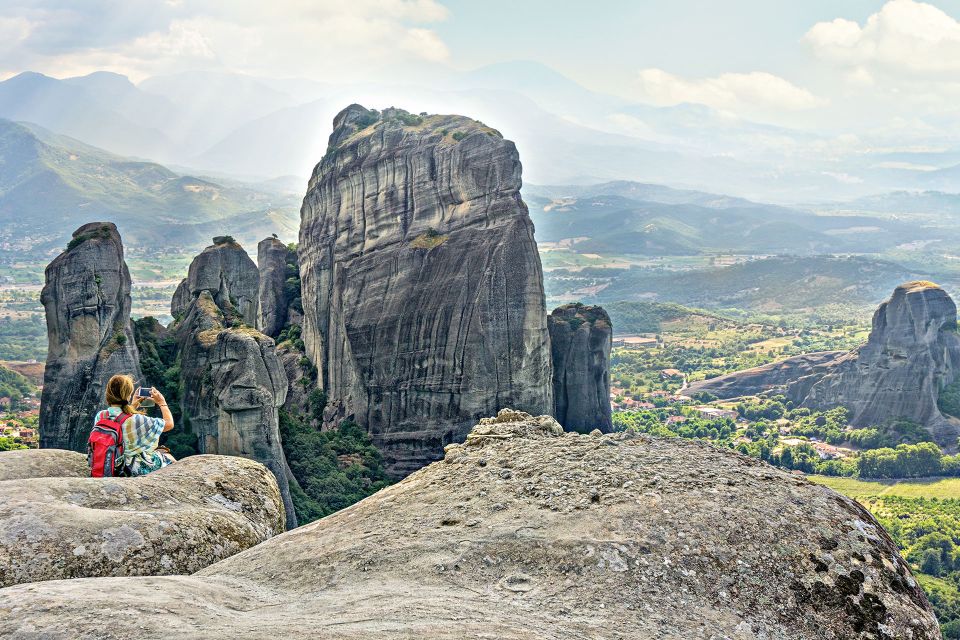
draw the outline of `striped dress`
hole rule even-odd
[[[125,465],[130,474],[134,476],[144,475],[168,465],[174,461],[172,457],[156,450],[164,427],[164,419],[139,414],[134,414],[122,424]],[[98,413],[95,417],[94,424],[99,421],[102,415],[106,412],[111,418],[115,418],[122,412],[119,407],[112,406],[107,409]]]

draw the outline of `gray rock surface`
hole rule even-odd
[[[155,575],[191,573],[250,547],[284,530],[283,507],[274,477],[259,463],[239,458],[218,456],[193,456],[147,476],[132,478],[88,478],[43,477],[0,481],[0,586],[73,577]],[[26,453],[43,457],[43,450]]]
[[[285,244],[278,239],[273,237],[262,240],[258,245],[259,293],[259,313],[256,327],[262,332],[275,338],[287,323],[289,302],[285,293],[286,273],[288,256],[290,252]]]
[[[448,446],[445,458],[343,511],[272,539],[190,576],[47,582],[0,589],[0,636],[29,639],[40,628],[53,638],[71,638],[124,626],[137,611],[141,637],[231,638],[262,637],[341,639],[399,638],[612,639],[863,640],[885,638],[932,640],[941,636],[930,606],[889,537],[864,508],[828,489],[733,452],[692,441],[621,434],[601,436],[567,433],[549,416],[534,417],[508,410],[476,427],[463,445]]]
[[[554,416],[565,429],[587,433],[595,429],[607,434],[613,430],[610,397],[610,358],[613,330],[609,316],[602,307],[578,304],[558,306],[547,318],[551,342],[553,372]]]
[[[186,307],[204,291],[208,292],[220,308],[229,315],[239,317],[248,326],[256,326],[258,314],[259,284],[259,272],[257,266],[242,247],[227,236],[213,238],[215,243],[207,247],[193,260],[189,268],[188,275],[175,292],[171,306],[171,314],[175,319],[186,313]]]
[[[719,397],[731,397],[762,389],[780,390],[798,405],[818,409],[846,406],[851,412],[851,425],[864,427],[883,424],[893,419],[908,419],[927,427],[935,441],[942,445],[953,446],[960,435],[960,419],[942,414],[938,406],[940,390],[954,381],[960,372],[960,336],[957,332],[957,309],[949,295],[938,285],[928,282],[909,282],[897,287],[889,300],[880,305],[873,317],[872,329],[866,344],[850,352],[814,354],[740,372],[702,383],[691,385],[687,392],[707,391]]]
[[[851,424],[865,426],[883,423],[892,418],[906,418],[928,427],[937,442],[953,446],[960,434],[960,421],[946,418],[937,407],[940,389],[954,380],[960,370],[960,336],[957,332],[957,309],[949,295],[934,283],[912,282],[897,287],[890,299],[879,307],[873,318],[873,325],[867,344],[836,360],[829,372],[819,378],[801,378],[788,384],[788,396],[804,406],[813,407],[847,406],[851,411]]]
[[[303,384],[304,379],[311,380],[311,374],[309,362],[303,362],[304,354],[295,348],[287,344],[278,347],[277,354],[282,368],[287,380],[287,393],[283,406],[291,415],[309,417],[310,410],[308,401],[311,389]]]
[[[108,222],[93,222],[82,226],[73,233],[72,246],[58,256],[46,269],[41,301],[45,309],[48,339],[48,352],[44,376],[39,425],[41,447],[85,451],[95,412],[103,406],[105,385],[112,375],[123,373],[142,378],[130,320],[130,275],[123,256],[123,246],[115,225]]]
[[[297,523],[288,483],[288,470],[280,439],[278,410],[286,400],[287,380],[278,360],[273,340],[249,326],[226,326],[224,310],[218,307],[209,291],[203,290],[186,309],[184,318],[174,327],[181,367],[181,412],[193,433],[197,435],[199,452],[248,457],[264,464],[275,474],[285,506],[287,525],[292,528]]]
[[[521,167],[515,145],[476,120],[452,115],[415,116],[396,108],[377,113],[354,104],[337,114],[327,153],[314,170],[301,211],[299,254],[304,313],[303,335],[309,357],[319,367],[319,383],[342,415],[367,428],[384,457],[389,473],[400,477],[439,457],[445,444],[463,439],[477,419],[508,405],[546,414],[553,410],[550,354],[541,266],[527,209],[520,196]]]
[[[58,449],[25,449],[0,452],[0,481],[46,477],[89,477],[90,471],[87,461],[86,455],[73,451]]]
[[[720,376],[707,380],[691,383],[683,393],[690,395],[705,392],[721,398],[729,398],[753,395],[766,392],[783,392],[789,382],[807,376],[821,374],[829,368],[835,360],[848,352],[842,351],[827,351],[801,355],[765,365]]]

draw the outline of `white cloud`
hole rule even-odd
[[[839,18],[829,22],[816,23],[802,38],[820,58],[841,65],[860,67],[867,65],[894,71],[933,73],[960,71],[960,22],[933,5],[912,0],[889,0],[879,11],[868,18],[863,26],[855,22]]]
[[[446,45],[431,24],[448,19],[449,11],[437,0],[223,0],[147,2],[140,0],[100,0],[81,9],[63,9],[63,0],[9,0],[11,18],[0,18],[0,53],[26,25],[30,28],[17,39],[16,55],[0,59],[0,75],[30,69],[61,77],[101,69],[124,73],[135,80],[154,74],[209,67],[248,73],[281,76],[303,75],[331,81],[363,78],[364,73],[386,65],[422,61],[432,63],[445,62],[450,56]]]
[[[689,79],[674,75],[660,69],[651,68],[640,71],[638,84],[641,97],[660,105],[674,105],[682,103],[696,103],[735,113],[752,113],[773,110],[804,110],[823,105],[824,100],[778,76],[764,72],[738,73],[725,73],[713,78]]]

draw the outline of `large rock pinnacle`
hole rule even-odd
[[[874,314],[871,333],[866,344],[850,352],[827,352],[791,358],[781,362],[724,376],[692,385],[687,393],[707,392],[722,397],[732,397],[764,391],[785,392],[792,401],[806,407],[821,409],[843,406],[851,410],[851,424],[862,427],[880,425],[896,419],[910,420],[928,428],[934,440],[943,445],[953,445],[960,434],[960,419],[942,414],[938,404],[941,389],[955,381],[960,373],[960,336],[957,332],[957,308],[949,295],[937,285],[929,282],[909,282],[897,287],[889,300],[881,304]]]
[[[181,291],[193,292],[186,306],[180,309],[173,329],[176,333],[181,373],[183,426],[197,435],[200,452],[248,457],[262,463],[274,473],[284,501],[288,528],[297,525],[289,487],[289,471],[280,441],[278,411],[286,400],[287,380],[276,353],[274,341],[248,324],[248,314],[256,309],[259,276],[256,266],[240,246],[233,243],[214,244],[194,259]]]
[[[108,222],[93,222],[82,226],[74,232],[68,248],[47,267],[41,299],[45,309],[49,344],[40,409],[40,443],[42,448],[57,448],[84,451],[95,412],[103,406],[105,384],[112,375],[124,373],[141,379],[138,351],[135,344],[130,320],[131,300],[131,279],[123,254],[123,246],[115,225]]]
[[[597,429],[605,433],[613,430],[610,400],[610,357],[612,346],[612,326],[609,316],[602,307],[577,304],[568,304],[557,308],[548,317],[553,363],[554,417],[568,430],[587,432]]]
[[[304,313],[304,338],[309,356],[319,369],[319,383],[328,393],[332,419],[351,418],[369,430],[394,475],[403,475],[440,456],[444,445],[462,439],[477,419],[510,404],[539,414],[552,411],[551,365],[541,268],[528,211],[520,196],[521,167],[515,145],[481,123],[461,116],[443,115],[417,116],[395,108],[379,113],[354,104],[336,116],[328,152],[314,170],[302,208],[299,251]]]

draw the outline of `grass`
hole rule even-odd
[[[427,233],[421,234],[412,240],[409,244],[410,248],[425,249],[431,249],[441,245],[448,239],[448,236],[429,232]]]
[[[863,480],[854,478],[808,475],[808,479],[815,483],[827,486],[842,494],[855,499],[879,496],[895,496],[911,498],[944,498],[960,499],[960,478],[941,478],[898,480]]]

